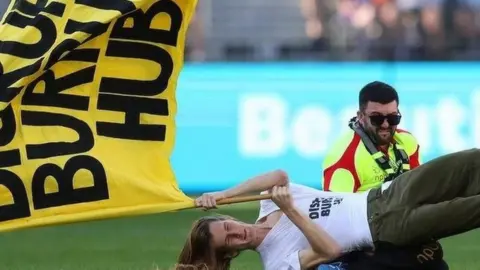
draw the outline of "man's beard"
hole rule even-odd
[[[373,135],[374,139],[378,145],[387,145],[391,143],[394,132],[394,129],[392,128],[383,129],[381,128],[377,128],[374,133]],[[380,135],[380,132],[382,132],[382,135]],[[386,135],[386,132],[388,132],[388,135]]]

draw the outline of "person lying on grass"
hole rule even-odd
[[[369,249],[373,251],[380,243],[390,243],[397,246],[403,246],[441,239],[469,231],[480,227],[480,150],[472,149],[451,154],[435,159],[399,176],[396,180],[364,193],[341,193],[321,191],[290,182],[286,173],[281,171],[275,171],[255,177],[225,191],[205,194],[195,200],[197,205],[209,209],[215,208],[217,200],[254,192],[271,192],[272,200],[261,200],[259,217],[253,225],[231,217],[219,216],[209,216],[200,218],[194,224],[178,259],[179,264],[205,267],[218,270],[229,269],[231,262],[241,251],[250,249],[259,252],[264,270],[286,270],[311,269],[322,263],[329,262],[348,252]]]

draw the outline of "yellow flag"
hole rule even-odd
[[[175,143],[176,85],[184,61],[183,56],[187,28],[196,8],[197,0],[12,0],[0,27],[0,231],[46,225],[177,210],[193,206],[193,200],[185,195],[179,188],[169,160]]]

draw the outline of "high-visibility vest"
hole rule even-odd
[[[419,159],[418,154],[419,146],[415,137],[411,134],[403,130],[397,129],[393,137],[393,143],[390,144],[388,151],[388,156],[377,148],[370,138],[356,122],[350,122],[351,129],[343,136],[335,142],[325,158],[323,164],[323,188],[327,190],[341,192],[351,192],[364,191],[379,186],[386,181],[390,181],[399,175],[419,165]]]
[[[361,126],[357,121],[351,121],[349,124],[350,128],[356,132],[360,137],[365,147],[375,161],[379,166],[387,175],[383,181],[383,182],[387,182],[392,180],[404,172],[410,170],[409,157],[405,151],[402,145],[394,141],[392,144],[392,149],[394,154],[395,160],[388,158],[383,152],[379,150],[374,143]]]

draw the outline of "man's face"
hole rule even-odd
[[[393,101],[387,104],[383,104],[375,102],[368,102],[363,112],[359,112],[358,116],[360,122],[363,126],[366,131],[376,140],[378,145],[388,145],[392,140],[392,138],[400,121],[400,115],[398,111],[398,105],[396,101]]]

